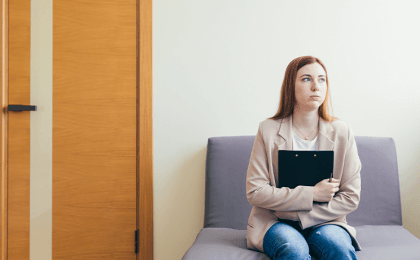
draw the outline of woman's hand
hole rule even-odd
[[[294,221],[298,221],[300,220],[298,215],[296,211],[275,211],[275,215],[279,218],[282,219],[286,219]]]
[[[330,184],[329,179],[325,179],[321,181],[314,186],[313,193],[313,201],[318,202],[330,202],[335,195],[339,190],[340,180],[332,178],[332,182]]]

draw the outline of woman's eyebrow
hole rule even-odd
[[[305,74],[300,77],[307,76],[312,77],[312,76],[308,74]],[[325,75],[320,75],[317,77],[325,77]]]

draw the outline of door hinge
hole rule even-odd
[[[138,240],[139,230],[137,230],[139,229],[135,230],[135,254],[139,253],[138,252]]]

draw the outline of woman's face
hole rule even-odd
[[[295,84],[295,89],[296,107],[301,110],[317,110],[321,106],[325,99],[327,87],[326,80],[326,74],[324,69],[319,63],[315,62],[304,66],[298,70],[296,79]],[[318,97],[312,97],[314,96],[320,96]]]

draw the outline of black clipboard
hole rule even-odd
[[[285,187],[294,188],[300,185],[303,186],[314,186],[321,181],[328,178],[329,179],[333,171],[334,161],[334,151],[308,151],[294,150],[296,151],[288,150],[278,150],[278,179],[277,188]]]

